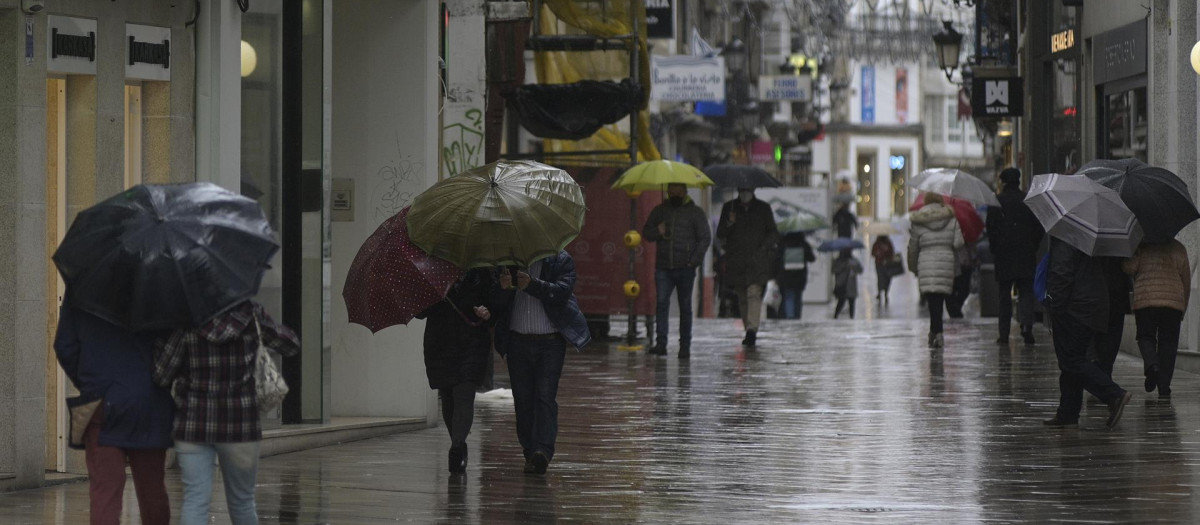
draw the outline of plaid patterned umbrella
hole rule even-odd
[[[443,298],[448,287],[461,276],[462,270],[450,263],[427,254],[410,241],[407,230],[408,206],[380,225],[359,249],[348,273],[342,295],[346,302],[350,322],[366,326],[374,333],[391,326],[408,323],[414,316]]]

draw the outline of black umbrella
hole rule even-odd
[[[756,166],[731,164],[719,164],[706,167],[701,170],[711,178],[717,187],[744,188],[779,187],[783,185],[768,172]]]
[[[1101,184],[1118,192],[1121,199],[1137,218],[1145,233],[1144,242],[1159,243],[1171,241],[1186,225],[1200,218],[1200,213],[1197,209],[1185,182],[1172,172],[1163,168],[1148,165],[1136,159],[1107,160],[1103,159],[1090,162],[1082,166],[1077,173],[1084,175]]]
[[[68,286],[68,300],[74,306],[132,330],[150,330],[201,325],[227,309],[257,294],[267,263],[280,247],[258,202],[207,182],[172,185],[139,185],[80,212],[52,258]]]

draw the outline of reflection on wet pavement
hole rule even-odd
[[[736,320],[698,320],[691,361],[663,358],[618,351],[614,342],[569,355],[560,393],[561,428],[558,454],[545,477],[523,474],[510,400],[479,401],[467,475],[456,479],[446,472],[447,435],[441,427],[263,459],[259,477],[258,507],[264,523],[602,523],[1022,522],[1077,521],[1110,522],[1197,522],[1200,508],[1193,496],[1200,459],[1200,380],[1180,372],[1172,405],[1138,391],[1118,429],[1105,431],[1106,408],[1094,400],[1086,405],[1079,430],[1046,430],[1039,421],[1051,414],[1057,399],[1057,372],[1048,333],[1038,329],[1039,346],[996,346],[993,320],[948,321],[945,350],[925,348],[925,324],[919,319],[829,320],[814,309],[805,321],[766,321],[757,350],[743,350]],[[74,484],[0,496],[0,523],[85,523],[88,506],[86,484]],[[1140,365],[1127,355],[1117,361],[1118,383],[1140,387]],[[126,523],[137,523],[132,484],[127,488]],[[228,523],[220,490],[214,496],[215,523]],[[179,503],[178,470],[168,473],[173,506]]]

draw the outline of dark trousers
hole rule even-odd
[[[952,292],[946,296],[945,303],[945,308],[951,318],[959,318],[963,317],[962,308],[970,292],[971,275],[973,271],[973,267],[969,266],[960,266],[958,275],[954,278]]]
[[[665,346],[669,332],[670,299],[672,292],[677,292],[680,315],[679,340],[682,347],[690,346],[693,313],[692,308],[692,295],[696,274],[696,267],[686,267],[673,269],[657,269],[655,273],[656,295],[656,328],[657,344]]]
[[[1053,341],[1060,371],[1060,403],[1056,414],[1061,421],[1072,422],[1077,421],[1082,407],[1083,391],[1088,391],[1105,403],[1109,403],[1120,398],[1125,393],[1098,364],[1088,359],[1088,349],[1099,334],[1068,315],[1052,314]]]
[[[781,287],[782,301],[780,308],[782,317],[788,319],[800,319],[802,314],[804,286],[794,287],[789,286],[787,287]]]
[[[564,362],[566,347],[565,342],[561,337],[547,338],[526,338],[514,333],[512,343],[507,358],[511,385],[514,399],[517,433],[519,441],[527,458],[535,452],[541,451],[549,458],[553,458],[558,427],[558,405],[556,399],[558,386]]]
[[[835,309],[834,316],[835,320],[839,316],[842,311],[844,306],[848,306],[848,315],[852,320],[854,317],[854,313],[855,297],[851,297],[839,296],[837,302]]]
[[[930,319],[930,334],[943,333],[943,307],[947,299],[947,294],[935,293],[928,293],[923,295],[927,303]]]
[[[1102,370],[1111,377],[1116,358],[1120,351],[1125,319],[1125,314],[1110,310],[1110,315],[1108,320],[1106,333],[1097,335],[1093,348],[1095,360]]]
[[[85,460],[89,478],[90,525],[119,525],[122,512],[122,503],[126,478],[125,469],[128,462],[132,475],[143,525],[168,525],[170,521],[170,509],[164,478],[166,449],[128,449],[99,445],[99,436],[103,423],[103,407],[97,410],[85,431]]]
[[[1154,365],[1159,368],[1157,383],[1160,394],[1170,394],[1170,383],[1173,375],[1179,342],[1180,328],[1183,312],[1171,308],[1161,307],[1140,308],[1134,312],[1136,324],[1136,338],[1144,363],[1144,371],[1149,372]]]
[[[473,424],[473,409],[476,387],[473,383],[465,382],[449,388],[438,389],[442,410],[443,419],[452,440],[452,446],[458,446],[464,444]]]
[[[998,281],[998,301],[998,329],[1001,337],[1007,337],[1011,330],[1012,308],[1011,294],[1015,286],[1018,294],[1018,321],[1022,332],[1031,331],[1034,321],[1034,296],[1032,288],[1032,279],[1022,278],[1023,279],[1003,280]]]

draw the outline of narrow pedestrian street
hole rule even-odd
[[[1050,522],[1196,522],[1200,509],[1193,496],[1200,453],[1200,379],[1184,371],[1177,376],[1173,403],[1142,393],[1140,364],[1127,354],[1117,360],[1117,381],[1136,394],[1117,429],[1105,430],[1106,407],[1095,400],[1087,402],[1079,430],[1048,430],[1039,422],[1052,414],[1057,400],[1057,373],[1049,334],[1039,325],[1035,347],[995,345],[994,318],[947,321],[945,349],[925,347],[926,327],[905,278],[890,305],[859,304],[858,320],[832,319],[827,306],[809,306],[802,321],[766,321],[756,350],[741,349],[738,320],[698,319],[691,361],[677,360],[674,344],[666,358],[619,351],[614,340],[569,354],[561,385],[559,451],[545,477],[525,474],[514,432],[511,398],[491,393],[478,399],[467,476],[456,479],[445,472],[448,440],[443,427],[264,458],[260,468],[257,500],[264,523],[772,523],[887,522],[891,523]],[[87,483],[70,484],[0,495],[0,524],[85,523],[88,508]],[[138,523],[132,483],[126,486],[125,523]],[[169,470],[168,486],[176,514],[181,492],[178,470]],[[214,493],[215,523],[229,523],[220,489]],[[501,363],[496,376],[502,384],[508,379]]]

